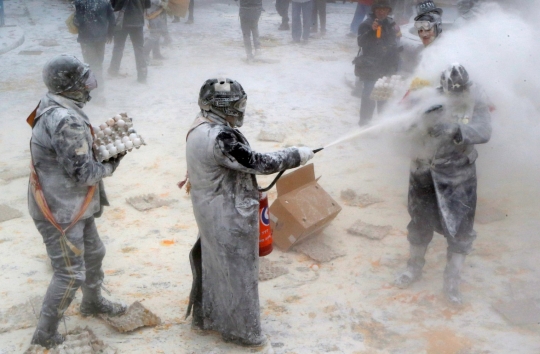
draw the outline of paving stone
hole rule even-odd
[[[382,226],[374,225],[365,223],[358,219],[347,231],[348,233],[356,236],[360,236],[365,237],[369,239],[376,240],[381,240],[388,235],[388,234],[392,228],[390,225]]]

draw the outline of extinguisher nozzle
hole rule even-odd
[[[314,149],[313,152],[314,154],[319,152],[323,150],[325,148],[317,148],[319,149]]]

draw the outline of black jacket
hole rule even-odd
[[[396,73],[399,61],[398,40],[399,28],[392,18],[388,17],[380,23],[382,27],[381,32],[381,37],[377,39],[376,32],[371,28],[376,17],[372,12],[365,21],[359,26],[358,35],[358,44],[362,50],[362,56],[368,59],[364,61],[369,68],[366,68],[364,75],[361,75],[361,79],[368,80],[376,80],[379,78]]]
[[[144,27],[145,20],[144,15],[145,9],[150,8],[151,4],[151,0],[111,0],[111,4],[115,12],[123,9],[125,10],[123,22],[123,28],[128,27]]]
[[[115,19],[112,6],[108,0],[75,0],[75,15],[74,22],[78,29],[78,42],[104,42],[113,36],[115,25]]]
[[[239,3],[240,7],[245,8],[253,8],[262,9],[262,0],[239,0]]]

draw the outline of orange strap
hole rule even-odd
[[[31,140],[30,143],[30,150],[31,158],[30,171],[31,169],[30,178],[31,191],[40,210],[48,221],[61,233],[61,237],[70,249],[79,257],[83,252],[80,250],[68,240],[65,234],[69,229],[75,225],[84,214],[89,206],[93,198],[97,185],[88,187],[88,191],[79,211],[67,228],[63,229],[60,224],[56,221],[52,212],[47,204],[39,178],[34,166],[31,145]],[[35,123],[36,114],[39,104],[38,105],[35,110],[31,113],[27,119],[27,123],[33,128]],[[90,127],[93,137],[93,130],[91,126]]]

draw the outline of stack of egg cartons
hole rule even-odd
[[[138,149],[141,145],[146,145],[142,136],[138,134],[133,127],[132,119],[128,117],[126,113],[122,113],[114,116],[98,127],[93,127],[94,139],[94,146],[93,146],[96,158],[101,162],[115,157],[120,154],[128,152],[134,148]]]
[[[379,79],[377,81],[370,97],[370,99],[377,101],[384,101],[389,99],[397,92],[404,90],[404,82],[401,76],[397,75],[394,75],[390,77],[386,76]]]

